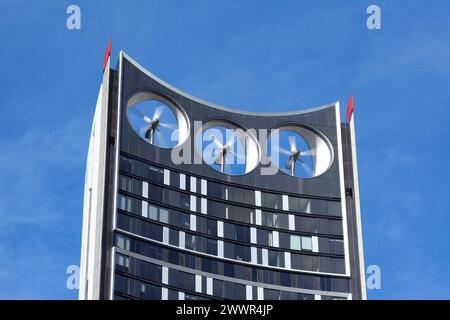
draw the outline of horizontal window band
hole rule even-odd
[[[253,247],[275,251],[284,252],[288,252],[298,254],[302,254],[312,256],[317,256],[333,258],[339,258],[344,259],[346,255],[341,255],[337,254],[316,252],[311,251],[290,249],[281,247],[267,246],[255,243],[245,242],[228,238],[215,236],[213,235],[202,233],[186,228],[182,228],[175,225],[167,224],[159,221],[146,218],[136,214],[130,213],[124,210],[118,209],[120,213],[133,218],[138,218],[138,219],[148,223],[152,223],[156,225],[160,225],[162,227],[168,227],[171,229],[184,232],[196,236],[201,236],[208,239],[225,241],[231,243],[240,245],[244,245],[249,247]],[[305,236],[305,234],[295,234],[289,233],[289,235],[300,236]],[[204,215],[201,217],[205,217]]]
[[[166,247],[169,249],[175,249],[175,250],[192,254],[202,256],[223,262],[238,264],[263,269],[301,274],[316,276],[320,276],[340,278],[344,278],[348,279],[351,277],[349,275],[341,273],[329,273],[325,272],[304,270],[294,269],[286,269],[286,268],[267,265],[256,264],[249,262],[231,259],[231,258],[222,257],[188,249],[164,243],[159,241],[135,234],[129,231],[118,228],[112,230],[124,235],[129,236],[142,241],[159,245],[161,247]]]
[[[209,218],[213,219],[217,219],[221,221],[233,223],[244,226],[253,227],[270,231],[277,231],[282,232],[289,233],[290,229],[286,228],[276,228],[260,225],[243,222],[229,219],[225,219],[221,220],[220,218],[210,214],[204,214],[197,212],[163,203],[143,197],[139,195],[125,191],[119,189],[119,194],[131,197],[137,200],[141,201],[145,201],[151,204],[162,207],[168,209],[182,212],[188,214],[192,214],[201,217]],[[345,238],[341,235],[322,233],[315,233],[299,231],[295,232],[303,232],[300,234],[311,236],[318,236],[333,239],[342,240]],[[310,218],[317,218],[315,217],[307,217]],[[119,208],[117,210],[123,210]],[[335,219],[329,219],[335,221]],[[326,219],[325,217],[321,219]]]
[[[264,282],[260,282],[218,274],[182,266],[161,260],[148,257],[138,253],[121,249],[116,247],[117,253],[156,265],[188,273],[195,275],[199,275],[203,277],[208,277],[217,280],[231,282],[237,284],[248,285],[254,287],[258,287],[266,289],[277,290],[288,292],[291,292],[307,294],[318,294],[328,296],[335,296],[346,297],[351,293],[344,291],[328,291],[320,289],[311,289],[294,286],[286,286]],[[310,276],[321,277],[315,275],[305,275]],[[343,280],[350,280],[348,279],[340,279]]]
[[[252,191],[256,190],[273,194],[282,195],[286,195],[298,198],[310,199],[319,200],[324,200],[336,202],[341,202],[341,198],[337,197],[316,196],[312,195],[302,194],[298,194],[287,192],[276,191],[268,189],[260,188],[254,189],[248,186],[238,184],[209,177],[202,176],[178,169],[164,166],[159,163],[153,162],[146,159],[143,159],[131,154],[127,153],[123,151],[120,151],[120,155],[154,166],[158,167],[162,169],[166,169],[170,170],[174,172],[185,174],[195,177],[198,179],[202,179],[214,182],[225,185],[244,189]]]
[[[278,209],[269,208],[257,206],[255,205],[237,202],[216,198],[198,193],[194,193],[187,190],[184,190],[162,183],[155,182],[127,172],[121,170],[118,174],[125,176],[136,179],[137,180],[146,182],[151,185],[178,192],[187,195],[191,195],[207,199],[208,200],[213,201],[244,208],[248,208],[254,210],[259,210],[274,213],[288,214],[292,214],[296,216],[328,219],[333,220],[338,220],[342,221],[342,216],[328,215],[312,213],[304,213],[293,211]],[[140,197],[142,195],[135,195]]]
[[[221,297],[216,296],[212,295],[209,295],[202,293],[173,286],[166,284],[161,283],[163,282],[158,282],[137,276],[129,273],[116,270],[115,273],[116,274],[136,280],[163,288],[165,288],[176,291],[181,291],[185,293],[187,293],[191,295],[199,296],[211,299],[228,300]],[[123,254],[125,253],[120,253]]]

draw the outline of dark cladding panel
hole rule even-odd
[[[121,151],[155,162],[161,162],[175,169],[219,180],[225,180],[229,182],[256,188],[260,188],[288,193],[340,198],[339,170],[338,166],[337,147],[338,143],[337,139],[336,114],[334,105],[314,111],[304,113],[300,112],[287,115],[261,116],[256,114],[248,114],[224,110],[209,106],[184,96],[165,86],[147,75],[126,59],[123,60],[123,85],[121,133]],[[191,123],[191,137],[193,137],[194,121],[200,121],[204,123],[211,119],[231,120],[241,125],[245,128],[251,128],[256,130],[263,129],[269,130],[283,124],[292,123],[297,123],[315,128],[327,137],[331,144],[334,152],[334,160],[329,170],[317,178],[301,179],[291,177],[280,171],[271,176],[264,176],[260,174],[261,165],[248,174],[240,176],[224,176],[208,166],[184,164],[178,165],[173,164],[171,160],[171,151],[155,147],[145,142],[137,135],[128,122],[126,111],[127,100],[138,91],[147,91],[156,92],[171,99],[185,111]],[[192,140],[185,143],[191,143],[191,150],[195,152]]]

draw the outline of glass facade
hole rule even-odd
[[[349,283],[345,276],[345,265],[340,202],[334,200],[303,198],[245,188],[210,180],[200,176],[193,176],[171,170],[122,153],[120,157],[116,215],[114,297],[118,299],[239,299],[316,299],[323,296],[332,299],[328,292],[337,292],[337,298],[345,298],[349,291]]]

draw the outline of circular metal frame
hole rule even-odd
[[[315,149],[316,151],[314,156],[312,156],[313,164],[312,173],[314,174],[310,177],[302,177],[292,176],[299,179],[308,179],[317,178],[329,170],[333,163],[334,159],[334,151],[331,143],[325,135],[316,129],[311,127],[296,123],[285,123],[277,126],[271,129],[268,138],[266,151],[267,153],[268,146],[273,130],[288,131],[292,131],[298,134],[303,138],[310,149]],[[279,171],[286,175],[293,176],[286,173],[278,167]]]
[[[169,107],[175,116],[177,121],[179,138],[177,144],[172,147],[164,147],[149,143],[147,140],[143,139],[152,146],[163,149],[172,149],[181,145],[185,143],[189,139],[190,129],[190,122],[188,117],[182,107],[172,101],[163,95],[149,91],[138,91],[131,96],[128,100],[126,106],[127,120],[130,125],[136,133],[136,131],[128,117],[128,110],[137,104],[144,101],[151,100],[156,100],[160,101]],[[140,135],[138,136],[142,139]]]
[[[223,127],[227,129],[236,130],[241,134],[236,135],[242,145],[245,145],[245,157],[246,161],[245,166],[245,172],[238,174],[233,174],[221,172],[217,170],[209,164],[208,165],[216,171],[223,174],[231,176],[241,176],[247,174],[251,172],[259,166],[261,158],[261,149],[257,138],[254,132],[237,123],[236,122],[224,119],[212,119],[207,121],[199,128],[194,132],[194,146],[195,152],[197,152],[203,160],[203,143],[202,146],[202,150],[198,150],[197,143],[198,136],[201,130],[202,133],[213,127]]]

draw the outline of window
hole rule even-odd
[[[224,293],[223,289],[223,285],[224,281],[215,279],[213,279],[213,295],[219,297],[223,297]]]
[[[286,214],[278,214],[278,222],[277,227],[280,228],[285,229],[289,229],[289,216]]]
[[[130,239],[120,234],[118,234],[117,237],[117,246],[122,249],[129,250],[130,250]]]
[[[195,276],[196,275],[185,272],[180,271],[173,269],[169,269],[169,285],[172,286],[180,288],[184,290],[193,291],[195,291]]]
[[[120,189],[128,192],[132,192],[132,185],[133,179],[129,177],[126,176],[120,175],[119,180],[119,187]]]
[[[280,298],[282,300],[297,300],[298,298],[298,294],[295,292],[293,292],[281,291]],[[266,298],[266,294],[265,292],[265,296]]]
[[[290,237],[290,249],[295,250],[301,250],[301,238],[300,236],[292,235]]]
[[[224,257],[232,259],[242,261],[250,261],[250,247],[242,245],[235,244],[227,242],[224,242]]]
[[[271,231],[261,229],[257,229],[257,243],[261,245],[269,246],[273,246],[273,232]]]
[[[235,187],[229,186],[227,187],[226,187],[228,191],[228,200],[234,201],[236,202],[253,204],[255,201],[255,192],[252,190]]]
[[[234,224],[229,223],[225,222],[223,224],[223,230],[224,238],[230,239],[234,240],[235,238],[235,228]]]
[[[173,229],[169,229],[169,243],[173,245],[178,246],[179,244],[179,234],[178,230]]]
[[[235,259],[234,244],[228,242],[224,242],[224,257],[232,259]]]
[[[310,199],[307,199],[293,197],[289,197],[289,210],[291,211],[303,213],[311,213]]]
[[[235,239],[239,241],[246,242],[250,242],[250,228],[245,226],[237,225],[235,227]]]
[[[163,241],[162,240],[163,233],[162,235],[163,230],[162,226],[158,225],[148,222],[143,221],[139,219],[119,213],[117,215],[117,227],[120,229],[152,239],[159,241]]]
[[[186,194],[180,194],[180,199],[179,206],[183,208],[183,207],[186,208],[190,208],[190,196]]]
[[[198,232],[216,236],[217,234],[217,224],[216,220],[211,219],[198,216],[197,219],[197,230]]]
[[[129,173],[133,173],[133,162],[132,160],[127,158],[123,156],[121,156],[120,161],[120,165],[119,163],[120,170],[122,170]]]
[[[235,245],[235,259],[241,261],[250,261],[250,248],[246,246],[239,245]]]
[[[201,261],[202,263],[201,270],[205,272],[213,273],[213,260],[205,258],[202,258]]]
[[[302,236],[301,244],[302,250],[312,250],[312,238],[310,237]]]
[[[262,216],[261,214],[262,220],[262,225],[264,226],[276,228],[289,229],[289,219],[287,214],[280,214],[264,211],[262,211]]]
[[[273,246],[273,232],[269,231],[271,232],[268,232],[268,244],[269,246]]]
[[[270,233],[266,230],[262,229],[257,229],[257,243],[261,245],[268,245],[269,238],[268,234]]]
[[[168,210],[161,208],[159,210],[159,221],[163,223],[168,223]]]
[[[217,240],[213,239],[206,238],[206,253],[213,255],[217,255]]]
[[[240,222],[249,223],[250,223],[251,213],[252,215],[252,210],[248,208],[241,207],[232,205],[227,205],[226,208],[226,217],[232,220]]]
[[[282,209],[282,199],[281,195],[263,192],[261,192],[261,206],[269,208],[278,209]]]
[[[208,181],[207,190],[207,195],[219,199],[228,200],[236,202],[245,203],[249,203],[251,204],[255,202],[255,194],[253,190],[245,189],[237,187],[230,186],[226,186],[215,182]]]
[[[175,172],[172,172],[170,176],[170,184],[172,187],[181,188],[183,186],[185,186],[185,183],[183,184],[184,179],[180,178],[180,174]],[[180,181],[181,179],[181,183]]]
[[[270,266],[273,266],[284,267],[284,253],[279,251],[268,250],[268,262]]]
[[[246,298],[246,289],[245,285],[224,281],[224,297],[229,299],[238,300],[245,300]]]
[[[330,253],[339,254],[344,254],[344,249],[343,240],[333,239],[325,239],[329,241],[329,251]]]
[[[185,233],[185,248],[188,249],[192,250],[196,250],[196,237],[190,234]]]
[[[168,289],[168,297],[167,295],[168,300],[178,300],[179,297],[178,292],[178,291],[170,289]]]
[[[328,214],[334,216],[341,216],[341,202],[328,201]]]
[[[185,176],[185,190],[189,190],[190,192],[191,188],[191,181],[190,176]]]
[[[287,233],[280,232],[279,235],[279,247],[281,248],[290,249],[291,247],[291,235]]]
[[[225,186],[214,182],[208,181],[207,188],[207,194],[212,197],[220,199],[225,199]]]
[[[272,227],[276,227],[276,214],[274,214],[270,212],[262,211],[262,224],[263,226]]]
[[[148,215],[150,219],[164,223],[168,224],[169,222],[169,212],[167,209],[159,207],[149,204],[148,207]]]
[[[225,222],[224,225],[224,237],[229,239],[234,240],[245,242],[250,242],[250,228],[245,226],[237,225],[233,225],[235,224]]]
[[[130,263],[129,259],[130,258],[121,254],[117,253],[116,255],[116,259],[118,265],[123,267],[125,268],[129,268]]]
[[[134,213],[133,199],[127,196],[120,194],[118,194],[118,208],[122,210],[127,211],[131,213]]]
[[[191,215],[180,212],[174,212],[172,209],[172,214],[170,218],[172,222],[172,217],[174,217],[178,223],[177,225],[174,220],[174,224],[179,226],[183,228],[190,229],[190,216]]]
[[[264,291],[264,299],[267,300],[280,300],[280,291],[278,290],[274,290],[265,288]]]
[[[130,280],[129,278],[118,274],[115,274],[114,284],[115,286],[115,290],[119,291],[117,292],[128,293],[128,291]]]
[[[161,169],[153,166],[149,166],[148,169],[148,179],[155,182],[162,183],[164,178],[164,171]]]
[[[329,215],[334,216],[341,216],[341,203],[338,201],[331,201],[315,199],[308,199],[292,197],[289,197],[289,210],[291,211],[303,213],[312,213]]]
[[[156,206],[150,205],[149,206],[149,218],[156,221],[158,220],[158,208]]]
[[[158,186],[154,186],[156,185],[149,184],[148,187],[148,198],[152,200],[158,201],[158,202],[162,201],[162,189]]]

